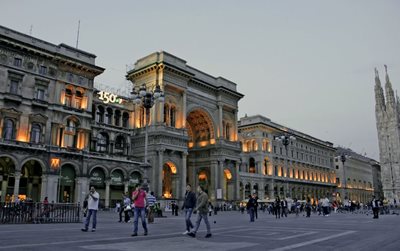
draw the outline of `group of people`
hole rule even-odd
[[[182,209],[185,213],[186,230],[184,234],[192,237],[196,237],[196,234],[200,226],[202,219],[205,223],[207,230],[206,238],[210,238],[212,236],[211,231],[210,224],[208,220],[208,211],[209,200],[207,194],[202,186],[197,186],[198,197],[192,190],[191,185],[188,184],[186,188],[185,199]],[[156,202],[156,199],[153,193],[147,195],[146,191],[139,186],[136,186],[135,190],[130,198],[128,193],[123,194],[122,207],[121,205],[119,215],[120,219],[119,222],[122,222],[122,212],[125,212],[125,222],[130,222],[130,217],[129,213],[133,205],[134,224],[132,236],[138,236],[138,222],[140,217],[145,236],[148,235],[148,231],[146,219],[146,210],[148,206],[148,215],[149,223],[154,222],[153,208]],[[99,202],[100,196],[93,186],[85,198],[84,208],[86,205],[87,214],[84,222],[84,226],[81,231],[86,232],[88,231],[91,219],[92,217],[92,232],[96,232],[97,218],[97,213],[99,206]],[[192,213],[197,213],[196,225],[192,224],[191,219]]]

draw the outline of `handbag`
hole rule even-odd
[[[131,205],[130,207],[129,205],[125,207],[124,210],[124,211],[128,211],[131,210]]]

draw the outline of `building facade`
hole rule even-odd
[[[101,205],[107,207],[121,197],[121,192],[126,191],[135,183],[140,182],[142,173],[140,163],[128,157],[131,132],[133,125],[133,108],[129,103],[100,105],[105,100],[100,100],[98,93],[93,87],[94,78],[103,72],[103,68],[96,66],[95,55],[76,49],[64,44],[56,45],[23,34],[0,26],[0,177],[1,189],[0,202],[12,200],[18,196],[22,199],[30,198],[34,201],[41,201],[47,196],[49,201],[66,202],[81,202],[90,185],[95,186],[101,195]],[[108,112],[111,108],[113,115]]]
[[[242,144],[242,149],[240,171],[240,193],[241,199],[246,199],[250,193],[257,192],[259,198],[270,200],[276,198],[277,196],[303,200],[309,198],[314,202],[325,196],[331,197],[336,188],[336,179],[335,172],[333,168],[333,158],[335,150],[330,142],[323,141],[313,137],[278,124],[265,117],[259,115],[246,117],[241,118],[239,124],[239,137]],[[286,136],[288,140],[285,147],[285,142],[281,140],[282,136]]]
[[[143,86],[150,92],[159,84],[165,95],[165,102],[156,102],[151,109],[148,118],[144,107],[140,104],[134,107],[134,127],[131,146],[133,154],[143,161],[145,153],[145,127],[148,123],[148,148],[147,157],[151,167],[146,171],[150,181],[150,188],[159,198],[180,200],[184,198],[186,184],[197,185],[203,185],[208,192],[212,201],[220,200],[231,201],[237,200],[239,187],[239,156],[241,151],[237,133],[237,123],[238,101],[244,96],[236,91],[236,84],[221,77],[213,77],[188,65],[185,61],[166,52],[156,52],[137,61],[133,70],[129,71],[126,76],[136,89]]]
[[[387,72],[387,68],[385,64],[385,95],[380,80],[377,69],[375,69],[375,103],[376,101],[375,109],[376,121],[380,154],[380,162],[384,197],[393,202],[394,200],[399,201],[400,193],[400,133],[399,129],[400,123],[399,119],[400,117],[400,102],[398,96],[395,97],[393,89]]]
[[[372,159],[368,158],[349,149],[338,147],[336,151],[335,159],[334,159],[337,178],[335,179],[338,186],[337,191],[337,200],[343,202],[349,200],[366,204],[372,200],[372,196],[376,194],[379,195],[379,181],[376,176],[379,175],[378,170],[379,163]],[[341,158],[344,154],[345,158]],[[376,185],[374,182],[375,179]]]

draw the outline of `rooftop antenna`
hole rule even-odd
[[[29,33],[31,37],[32,35],[33,25],[30,26],[30,30]]]
[[[77,38],[76,45],[76,49],[78,49],[79,38],[80,26],[80,21],[79,19],[78,24]]]

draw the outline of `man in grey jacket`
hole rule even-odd
[[[198,186],[197,190],[199,194],[197,198],[196,206],[194,212],[198,211],[198,215],[195,228],[194,227],[194,231],[188,233],[189,236],[194,237],[195,237],[200,225],[201,220],[204,219],[205,225],[206,223],[207,233],[205,237],[205,238],[209,238],[212,236],[210,228],[210,226],[207,215],[208,211],[208,195],[204,192],[204,188],[202,186]]]

